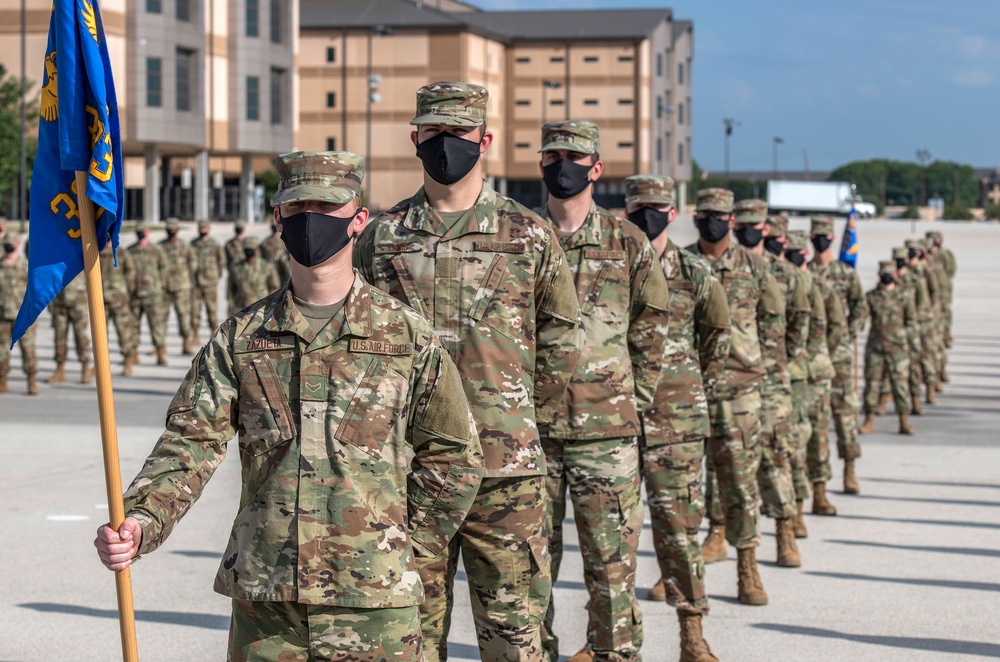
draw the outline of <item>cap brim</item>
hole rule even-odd
[[[764,223],[766,220],[766,216],[762,215],[746,214],[741,214],[736,216],[735,223],[738,224],[755,224]]]
[[[345,204],[355,199],[357,193],[350,188],[309,185],[301,185],[279,190],[272,198],[270,204],[273,208],[282,204],[304,201],[315,201],[328,202],[336,204]]]
[[[564,141],[559,141],[545,144],[539,151],[540,154],[549,151],[562,150],[590,155],[596,153],[596,150],[589,150],[576,143]]]
[[[451,115],[433,114],[426,114],[415,118],[410,121],[410,125],[438,124],[452,126],[474,127],[483,125],[486,120],[480,121],[475,119],[459,117]]]
[[[644,204],[667,205],[675,206],[675,200],[671,197],[659,196],[648,194],[642,194],[635,196],[626,196],[626,204]]]
[[[696,212],[708,211],[712,211],[720,213],[727,214],[733,213],[733,208],[721,208],[717,206],[713,205],[697,205],[695,209]]]

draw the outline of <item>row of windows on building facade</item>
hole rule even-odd
[[[269,17],[270,39],[272,43],[280,44],[284,42],[284,37],[287,7],[287,0],[269,0]],[[245,13],[245,34],[249,37],[260,37],[260,7],[262,0],[243,0]],[[180,21],[190,22],[195,14],[199,0],[174,0],[175,18]],[[146,12],[152,14],[163,14],[164,0],[146,0]]]

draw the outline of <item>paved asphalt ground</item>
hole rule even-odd
[[[776,568],[773,523],[766,520],[760,553],[762,577],[772,602],[767,607],[746,607],[737,603],[735,561],[707,567],[712,610],[705,627],[708,640],[722,661],[835,660],[972,660],[1000,657],[1000,333],[1000,226],[920,223],[917,230],[941,229],[958,260],[953,348],[948,368],[952,379],[938,405],[916,420],[917,437],[896,436],[894,416],[880,418],[876,434],[863,437],[864,456],[859,465],[863,495],[851,497],[840,494],[840,463],[836,460],[832,499],[841,512],[837,518],[808,517],[810,538],[800,542],[805,564],[798,570]],[[25,396],[19,358],[14,359],[10,393],[0,398],[0,661],[106,661],[120,658],[113,577],[100,564],[91,543],[97,526],[107,520],[95,388],[75,383],[79,365],[70,363],[66,385],[41,385],[40,397]],[[142,661],[224,660],[230,604],[210,588],[239,498],[239,463],[231,458],[220,468],[202,498],[165,545],[132,568],[139,646]],[[164,411],[187,367],[172,320],[169,368],[150,365],[148,332],[144,332],[142,363],[131,378],[114,377],[123,480],[127,485],[161,431]],[[564,655],[572,655],[584,641],[586,597],[573,527],[569,527],[567,555],[554,596]],[[872,221],[861,224],[861,274],[866,288],[875,284],[876,262],[910,234],[910,222]],[[678,658],[677,619],[665,605],[642,601],[646,634],[643,655],[648,662]],[[457,594],[451,652],[454,660],[478,660],[466,589]],[[648,526],[642,536],[639,566],[640,597],[658,576]],[[38,324],[42,377],[53,370],[50,319],[45,315]],[[671,231],[678,241],[688,242],[695,236],[689,219],[681,219]],[[793,219],[792,228],[805,227],[805,220]],[[229,228],[215,230],[225,240]]]

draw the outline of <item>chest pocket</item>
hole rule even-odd
[[[585,249],[579,275],[580,280],[590,278],[589,286],[582,282],[578,284],[578,291],[584,292],[580,302],[581,313],[585,316],[592,317],[608,323],[618,323],[624,320],[629,298],[625,291],[621,291],[621,285],[628,289],[628,275],[626,267],[626,251],[613,251]]]
[[[480,322],[515,342],[522,334],[525,311],[521,298],[525,294],[511,290],[511,279],[506,277],[511,273],[511,261],[524,251],[525,245],[514,243],[474,242],[474,251],[488,251],[493,253],[492,257],[470,305],[467,316],[475,322]],[[515,255],[510,258],[507,253]]]
[[[741,364],[748,367],[759,365],[761,358],[760,339],[757,327],[757,306],[761,293],[758,280],[748,271],[728,272],[724,281],[729,292],[730,312],[732,324],[731,356]]]
[[[242,452],[252,457],[257,457],[296,437],[295,423],[284,389],[268,352],[242,354],[240,360],[242,374],[239,419],[241,432],[239,444]]]
[[[334,434],[337,440],[353,446],[378,459],[382,458],[384,446],[396,425],[404,424],[405,402],[408,384],[406,378],[391,370],[381,359],[373,358],[354,393]]]
[[[690,323],[693,319],[696,301],[696,284],[690,281],[678,280],[669,280],[668,284],[669,298],[669,322],[671,329],[689,328]]]

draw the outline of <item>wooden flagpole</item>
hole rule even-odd
[[[107,495],[111,528],[118,530],[124,519],[124,507],[122,493],[116,422],[115,417],[106,320],[100,259],[96,231],[96,221],[93,204],[86,196],[88,172],[76,171],[75,176],[84,258],[84,271],[86,278],[102,441]],[[122,648],[124,662],[138,662],[130,567],[115,573]]]

